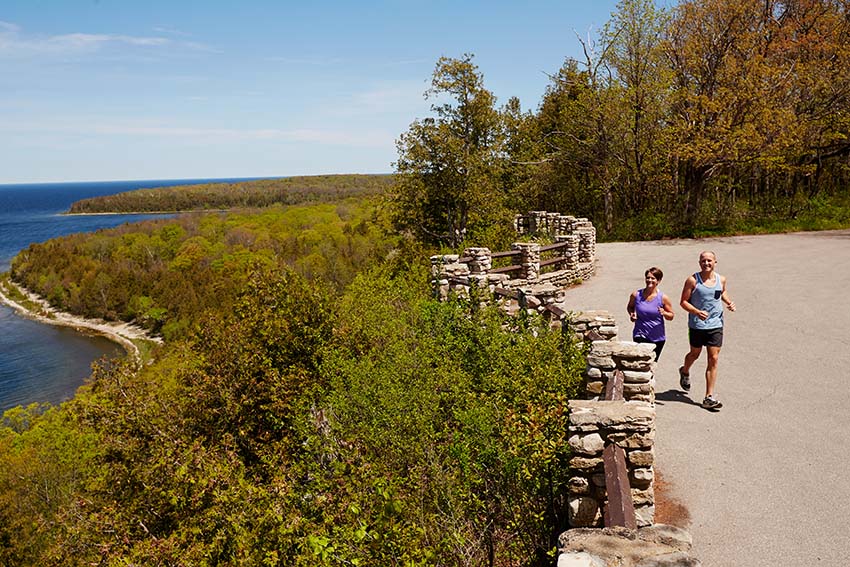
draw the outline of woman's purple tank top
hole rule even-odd
[[[637,291],[635,302],[635,309],[637,317],[634,328],[633,337],[642,337],[653,342],[665,341],[666,339],[664,320],[658,309],[664,305],[662,299],[663,295],[660,290],[656,290],[656,296],[650,301],[643,300],[643,288]]]

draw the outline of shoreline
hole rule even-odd
[[[77,316],[53,308],[46,300],[15,283],[8,279],[9,283],[29,299],[40,306],[41,313],[37,313],[13,300],[4,293],[4,289],[0,285],[0,303],[6,305],[15,311],[21,316],[41,323],[72,328],[82,333],[93,333],[106,338],[122,346],[128,354],[138,361],[140,357],[139,349],[133,341],[142,340],[163,344],[163,339],[151,335],[143,329],[129,323],[108,322],[100,319],[90,319]]]
[[[73,212],[69,211],[57,213],[57,216],[105,216],[128,215],[177,215],[185,213],[224,213],[232,211],[234,209],[185,209],[187,210],[167,211],[143,211],[121,212]]]

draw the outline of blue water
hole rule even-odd
[[[0,304],[0,412],[15,406],[38,402],[58,403],[70,398],[90,374],[91,363],[102,356],[119,356],[124,354],[123,349],[103,338],[86,336],[70,329],[37,323],[19,316],[8,307]],[[59,214],[67,211],[73,202],[84,198],[117,193],[140,188],[225,181],[238,181],[246,179],[217,179],[213,180],[166,180],[0,185],[0,272],[8,271],[12,258],[29,244],[76,232],[86,232],[155,217],[162,215],[104,215],[68,216]]]

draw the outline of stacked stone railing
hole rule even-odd
[[[603,456],[604,447],[613,445],[622,448],[625,454],[632,500],[638,527],[652,525],[654,518],[654,457],[653,444],[655,432],[655,378],[654,345],[617,340],[617,327],[613,316],[608,311],[592,311],[570,315],[565,328],[589,342],[585,375],[585,400],[570,400],[570,446],[574,454],[570,464],[573,475],[570,482],[569,515],[570,527],[598,527],[602,525],[608,497],[605,481],[606,472]],[[619,399],[611,399],[612,382],[618,373],[623,383],[617,385]]]
[[[586,219],[542,211],[515,217],[515,227],[519,235],[546,236],[555,240],[555,244],[545,245],[535,242],[518,242],[513,244],[510,251],[492,252],[489,248],[473,247],[465,249],[462,255],[436,255],[431,257],[433,288],[437,297],[443,301],[453,292],[461,296],[469,296],[471,286],[495,295],[533,297],[538,305],[557,301],[561,289],[592,277],[595,270],[596,244],[596,231],[591,222]],[[508,261],[506,266],[494,267],[494,261]]]
[[[568,513],[570,530],[561,535],[558,566],[644,564],[655,565],[699,566],[699,562],[689,554],[691,543],[688,533],[678,528],[655,524],[655,452],[655,376],[654,345],[616,340],[617,327],[612,315],[604,310],[567,315],[564,328],[589,342],[585,380],[586,400],[570,400],[569,405],[569,443],[571,450]]]

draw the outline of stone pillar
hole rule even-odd
[[[579,262],[584,263],[592,263],[595,258],[596,236],[596,228],[585,218],[577,219],[576,227],[573,232],[579,236]]]
[[[559,235],[555,237],[557,243],[566,243],[566,245],[561,252],[565,260],[565,269],[569,270],[573,270],[577,268],[579,260],[579,236],[572,234],[567,234],[565,235]]]
[[[490,249],[485,247],[472,247],[464,249],[463,256],[472,258],[468,263],[470,274],[486,274],[492,269],[492,254]]]
[[[521,235],[525,234],[525,225],[524,216],[520,214],[515,214],[513,222],[516,235]]]
[[[566,328],[575,333],[584,341],[589,334],[598,334],[603,340],[616,340],[618,332],[615,319],[610,312],[602,310],[580,312],[572,315]]]
[[[571,233],[572,221],[576,218],[568,215],[559,215],[558,220],[558,227],[555,236],[563,236],[567,235]]]
[[[547,233],[549,237],[555,237],[558,232],[558,221],[561,213],[547,213],[547,217],[546,221],[547,227]]]
[[[521,253],[520,264],[522,265],[521,278],[531,281],[535,281],[539,278],[540,270],[540,249],[541,247],[539,243],[515,243],[511,245],[513,250],[519,250]]]
[[[650,403],[634,401],[606,401],[570,400],[569,404],[569,445],[573,454],[570,463],[571,477],[569,481],[568,518],[570,527],[597,527],[602,525],[604,506],[607,500],[602,452],[605,446],[612,443],[621,447],[625,450],[632,498],[638,527],[653,525],[654,519],[654,468],[655,407]]]
[[[533,235],[541,233],[546,231],[547,215],[547,211],[531,211],[529,214],[529,220],[528,233]]]
[[[616,341],[594,341],[588,354],[585,374],[586,384],[586,394],[588,399],[597,400],[603,399],[608,381],[613,377],[615,371],[620,370],[624,375],[624,385],[623,398],[628,401],[640,401],[655,404],[655,384],[654,373],[656,365],[654,361],[654,344]]]
[[[431,265],[431,280],[434,297],[442,301],[447,299],[450,289],[462,294],[468,291],[468,285],[469,265],[462,263],[458,263],[459,256],[455,254],[449,255],[435,255],[430,257]]]

